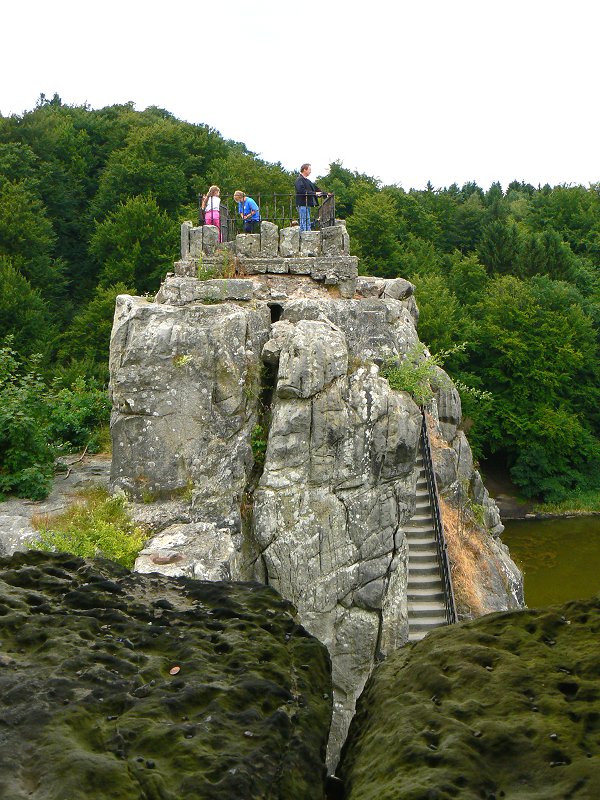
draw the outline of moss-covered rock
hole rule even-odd
[[[346,787],[346,800],[445,800],[450,797],[471,800],[514,798],[520,800],[593,800],[600,797],[600,597],[589,601],[577,601],[545,609],[498,613],[461,625],[438,629],[414,646],[396,652],[376,669],[358,704],[339,771]]]
[[[34,552],[0,560],[0,798],[39,800],[181,800],[231,798],[323,798],[325,777],[324,758],[331,713],[330,663],[325,648],[294,621],[293,607],[268,587],[252,584],[213,583],[156,575],[135,575],[111,562]]]

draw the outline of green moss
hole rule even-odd
[[[398,651],[377,668],[360,699],[340,771],[347,788],[347,800],[418,800],[450,798],[473,800],[495,796],[524,800],[563,800],[568,797],[586,800],[600,796],[600,660],[598,656],[598,637],[600,633],[600,598],[536,611],[507,612],[435,631],[415,646]]]
[[[67,555],[32,552],[0,560],[0,718],[12,720],[0,740],[0,796],[17,800],[52,797],[73,800],[138,800],[143,797],[161,800],[260,800],[322,800],[324,793],[324,752],[331,714],[330,662],[325,647],[294,622],[292,606],[269,588],[255,584],[215,583],[132,574],[110,561],[87,561]]]

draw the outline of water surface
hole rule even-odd
[[[524,573],[525,601],[529,608],[564,602],[568,600],[588,598],[600,592],[600,516],[587,517],[562,518],[538,520],[506,520],[502,540],[509,548],[513,559]]]

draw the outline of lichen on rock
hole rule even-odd
[[[358,704],[338,773],[345,785],[346,800],[435,800],[497,798],[592,800],[600,795],[600,662],[598,658],[598,638],[600,634],[600,597],[543,609],[497,613],[458,626],[442,627],[414,646],[395,653],[376,668]]]
[[[229,800],[234,797],[313,800],[324,796],[325,750],[331,714],[330,662],[326,649],[295,621],[293,607],[267,586],[203,581],[157,575],[136,575],[112,562],[33,552],[0,560],[0,796],[11,800],[86,799]]]

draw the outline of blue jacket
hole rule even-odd
[[[247,217],[247,221],[255,222],[261,219],[258,205],[256,203],[252,198],[246,197],[243,202],[238,202],[238,213],[245,215],[251,214],[251,216]]]

